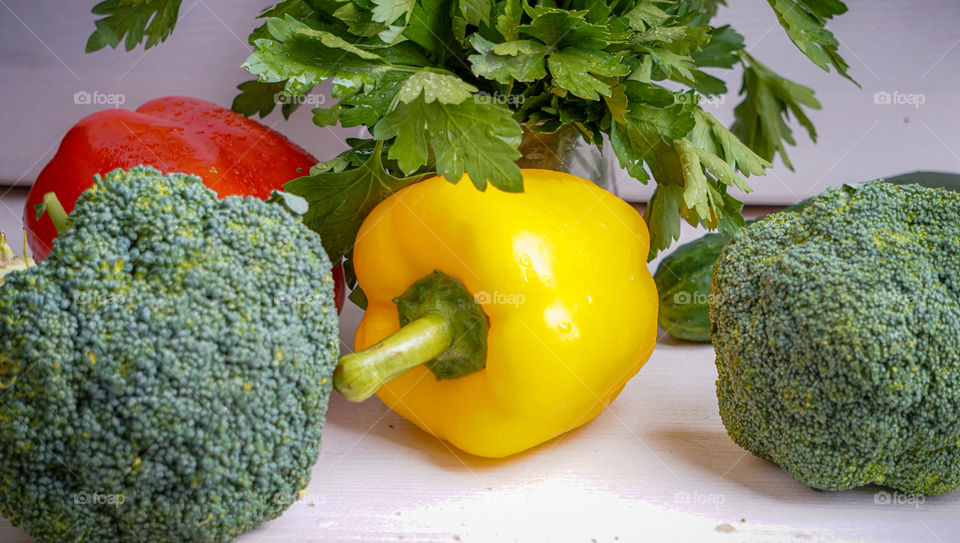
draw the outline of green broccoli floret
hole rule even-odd
[[[960,195],[954,192],[876,182],[827,190],[800,210],[775,214],[744,228],[724,250],[715,267],[710,313],[718,373],[717,390],[721,418],[734,441],[759,457],[772,460],[796,478],[817,489],[838,490],[874,483],[914,494],[936,495],[960,486]]]
[[[282,513],[308,484],[311,467],[318,455],[326,407],[339,346],[330,263],[318,238],[286,207],[252,198],[227,197],[221,200],[196,177],[140,167],[111,172],[82,195],[48,258],[24,272],[10,272],[0,290],[0,481],[1,512],[40,541],[224,542]]]

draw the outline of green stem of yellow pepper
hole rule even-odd
[[[480,306],[460,281],[441,272],[437,271],[417,281],[403,294],[394,300],[398,310],[400,329],[381,341],[365,350],[343,356],[334,374],[333,385],[349,401],[362,401],[373,395],[381,385],[421,364],[425,364],[434,374],[437,379],[453,379],[484,369],[486,360],[487,318]]]
[[[433,314],[414,320],[390,336],[365,350],[349,354],[342,357],[333,377],[334,386],[348,401],[361,402],[373,395],[382,385],[412,368],[431,360],[447,350],[454,343],[453,328],[444,316]]]

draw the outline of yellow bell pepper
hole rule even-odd
[[[523,169],[524,193],[507,193],[490,186],[481,193],[466,177],[455,185],[437,176],[405,188],[380,203],[363,222],[353,253],[357,279],[369,303],[355,336],[356,353],[345,356],[334,377],[336,387],[350,399],[359,400],[374,391],[386,405],[424,430],[474,455],[501,458],[530,448],[592,420],[615,399],[627,381],[637,373],[649,357],[656,341],[658,296],[646,263],[649,239],[644,220],[630,205],[586,180],[562,172]],[[437,270],[459,282],[472,299],[454,306],[476,305],[484,316],[486,351],[479,370],[459,377],[439,379],[422,363],[435,357],[473,325],[458,332],[445,325],[450,318],[428,312],[402,330],[396,299]],[[360,392],[362,380],[370,391]]]

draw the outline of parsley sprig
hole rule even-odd
[[[811,89],[782,77],[746,52],[743,37],[730,27],[710,24],[722,0],[284,0],[260,13],[263,22],[249,37],[254,49],[243,67],[258,78],[241,84],[233,108],[246,115],[267,115],[275,108],[277,91],[293,96],[305,93],[331,79],[336,105],[312,110],[316,125],[367,126],[374,139],[348,140],[351,148],[285,187],[311,202],[305,221],[322,235],[334,260],[348,254],[361,221],[375,204],[393,192],[434,172],[456,183],[465,172],[480,191],[489,184],[506,191],[522,191],[517,148],[525,129],[546,134],[573,128],[585,142],[599,146],[608,139],[620,165],[639,182],[658,184],[645,211],[651,234],[651,257],[679,237],[681,221],[729,232],[742,225],[741,203],[732,193],[751,191],[745,179],[765,172],[776,154],[792,169],[784,147],[795,143],[790,126],[794,118],[813,140],[817,134],[805,111],[821,108]],[[125,41],[127,50],[144,40],[147,47],[164,40],[174,27],[180,0],[106,0],[93,8],[102,18],[88,44],[89,51]],[[815,64],[849,79],[848,66],[838,54],[839,41],[824,25],[848,9],[840,0],[767,0],[790,39]],[[711,70],[743,68],[742,100],[731,132],[700,106],[701,97],[727,93],[727,87]],[[285,101],[281,111],[288,117],[295,108],[295,101]]]

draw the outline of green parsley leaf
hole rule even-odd
[[[723,228],[734,228],[741,203],[726,194],[729,186],[745,191],[751,190],[737,172],[747,175],[762,175],[770,165],[737,139],[711,115],[698,108],[693,92],[674,94],[653,84],[629,81],[624,84],[630,110],[624,115],[625,122],[611,122],[611,144],[621,164],[633,177],[645,182],[650,177],[645,170],[645,165],[658,183],[647,209],[647,216],[651,229],[651,256],[679,237],[680,223],[676,211],[692,225],[702,224],[714,230],[723,222]]]
[[[404,103],[409,103],[421,95],[427,104],[438,101],[444,104],[458,104],[470,98],[473,93],[477,92],[477,88],[465,82],[455,75],[437,73],[429,70],[421,70],[408,77],[396,95]]]
[[[791,115],[805,128],[811,140],[816,141],[817,134],[812,122],[804,111],[804,107],[815,110],[821,109],[821,105],[815,97],[812,89],[783,78],[748,54],[743,52],[745,66],[741,93],[746,97],[734,110],[736,120],[732,129],[733,133],[764,159],[771,162],[777,153],[786,167],[793,170],[793,166],[786,152],[786,144],[796,145],[788,122]]]
[[[766,169],[771,168],[772,164],[757,154],[732,133],[712,115],[700,109],[694,110],[695,125],[688,137],[694,145],[705,167],[720,181],[729,186],[734,186],[746,193],[753,191],[736,172],[737,171],[748,177],[752,175],[764,175]]]
[[[335,18],[346,25],[349,32],[357,37],[368,38],[383,33],[390,34],[390,25],[380,22],[374,20],[372,13],[361,8],[356,4],[352,2],[346,2],[337,7],[332,13]]]
[[[267,20],[267,28],[274,39],[261,39],[256,41],[256,49],[248,58],[243,67],[249,72],[260,76],[260,81],[269,82],[287,81],[284,88],[289,95],[298,95],[308,91],[326,79],[335,76],[353,81],[357,85],[376,83],[377,78],[385,72],[396,68],[377,54],[361,48],[327,31],[315,30],[288,16],[284,18],[272,18]]]
[[[373,0],[375,6],[372,12],[372,20],[382,23],[391,23],[402,17],[407,23],[417,0]]]
[[[590,74],[601,76],[620,76],[625,75],[629,72],[629,68],[620,62],[621,57],[600,51],[578,48],[565,48],[549,55],[547,62],[551,74],[557,86],[568,91],[581,98],[592,100],[598,100],[600,95],[611,96],[611,90],[609,84]]]
[[[234,99],[231,108],[236,112],[248,117],[258,115],[263,118],[270,114],[278,103],[282,103],[281,110],[284,119],[289,119],[290,115],[299,107],[299,103],[293,100],[281,100],[280,96],[284,96],[285,81],[271,83],[253,80],[240,83],[237,88],[240,92]]]
[[[613,35],[605,25],[588,23],[584,17],[586,11],[570,11],[542,6],[533,8],[524,5],[524,9],[533,19],[531,23],[519,26],[519,33],[528,36],[536,38],[549,46],[554,47],[570,46],[591,49],[603,49],[611,43],[621,42],[625,39],[626,35]]]
[[[422,179],[422,175],[400,178],[393,177],[384,168],[381,159],[382,144],[378,143],[366,162],[358,167],[337,172],[320,173],[295,179],[284,185],[284,190],[308,200],[309,208],[303,219],[308,227],[320,234],[324,247],[332,262],[337,262],[352,249],[358,231],[363,220],[376,205],[391,194]]]
[[[624,15],[628,20],[631,27],[642,32],[654,27],[658,27],[666,23],[671,16],[658,7],[650,0],[641,0],[629,11]]]
[[[728,25],[712,29],[709,34],[709,42],[691,55],[695,63],[699,68],[710,67],[731,68],[739,62],[741,57],[736,53],[744,48],[744,38]]]
[[[786,31],[790,39],[808,58],[825,71],[829,71],[829,66],[833,66],[841,76],[857,84],[847,72],[849,66],[838,53],[839,43],[834,34],[824,27],[828,20],[847,11],[846,5],[838,0],[767,0],[774,10],[781,25]]]
[[[389,147],[388,143],[371,139],[347,138],[346,143],[351,147],[330,160],[321,162],[310,168],[310,175],[332,172],[341,172],[348,169],[358,168],[370,160],[371,155],[378,149],[381,154],[381,163],[387,172],[396,177],[402,177],[402,174],[394,161],[386,158],[383,154]]]
[[[504,39],[509,41],[517,39],[518,35],[518,28],[522,19],[523,11],[523,0],[504,0],[497,6],[496,29]]]
[[[435,159],[436,171],[452,182],[459,182],[465,171],[478,189],[484,190],[488,182],[505,191],[516,192],[522,190],[522,179],[519,167],[513,162],[521,156],[517,149],[521,136],[521,129],[507,108],[468,99],[460,104],[446,104],[438,100],[428,104],[422,95],[408,103],[401,102],[374,127],[374,137],[378,139],[396,139],[390,149],[390,157],[397,159],[402,170],[409,175],[428,161],[427,145],[432,149]]]
[[[485,25],[489,25],[492,8],[492,4],[491,0],[458,0],[458,7],[464,18],[467,23],[476,26]]]
[[[392,137],[396,138],[389,150],[389,157],[396,160],[401,170],[408,175],[414,173],[428,162],[429,158],[428,140],[425,133],[428,124],[426,107],[414,107],[405,103],[400,105],[394,112],[385,116],[374,128],[374,136],[378,139],[385,140]]]
[[[673,140],[685,137],[695,126],[691,104],[675,103],[664,106],[657,86],[635,82],[626,82],[629,102],[629,110],[625,117],[626,123],[612,123],[610,136],[611,144],[619,160],[621,167],[625,168],[631,176],[645,184],[651,177],[644,169],[644,164],[649,165],[658,183],[662,183],[661,179],[672,168],[667,162],[679,162],[673,147]],[[671,93],[663,89],[664,93],[671,95],[670,101],[673,102]],[[665,173],[657,177],[658,170]]]
[[[444,58],[451,53],[450,44],[453,40],[450,9],[449,3],[444,0],[420,0],[415,6],[411,14],[410,23],[403,31],[403,35],[420,46],[431,54],[436,59]]]
[[[85,48],[87,53],[95,52],[107,46],[115,49],[126,36],[124,45],[126,51],[130,51],[140,44],[144,43],[144,49],[148,49],[164,41],[173,31],[177,21],[181,0],[105,0],[95,5],[91,11],[96,15],[105,15],[95,22],[96,29],[89,38]]]
[[[313,123],[320,127],[336,125],[339,119],[339,115],[341,110],[340,105],[337,104],[328,108],[316,108],[312,109],[313,117]]]
[[[386,71],[379,75],[375,83],[370,85],[356,86],[348,79],[334,79],[334,85],[333,96],[339,99],[339,121],[343,127],[362,126],[373,127],[388,110],[396,97],[398,92],[410,74],[404,71]]]
[[[303,20],[311,17],[315,15],[314,9],[304,0],[285,0],[275,5],[265,9],[256,17],[259,19],[282,18],[288,15],[298,20]],[[273,37],[268,31],[266,21],[263,24],[253,30],[248,37],[248,43],[253,46],[257,39],[272,39]]]
[[[531,82],[546,76],[545,62],[546,54],[546,46],[539,42],[531,40],[516,40],[495,44],[485,39],[480,34],[476,34],[471,37],[471,44],[479,54],[469,56],[472,72],[479,77],[495,80],[504,84],[508,84],[515,80],[522,82]]]

